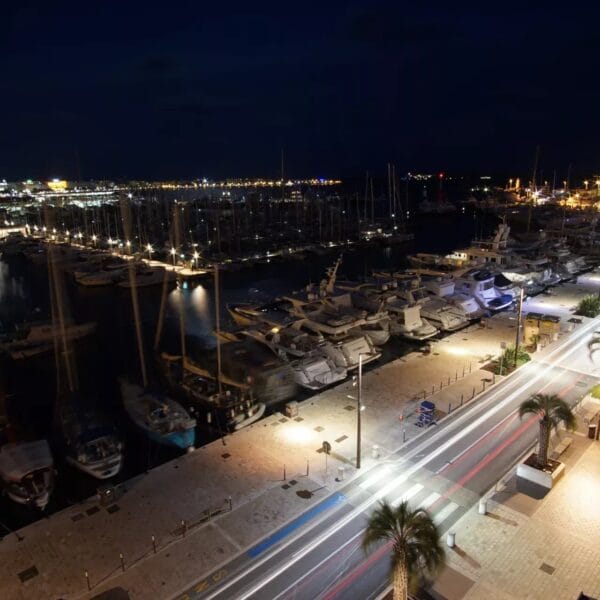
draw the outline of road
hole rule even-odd
[[[367,555],[360,549],[361,538],[369,514],[381,499],[396,504],[405,499],[413,506],[427,508],[443,534],[480,499],[536,440],[538,429],[535,416],[519,420],[517,411],[521,402],[534,393],[558,393],[570,403],[575,403],[596,379],[593,365],[588,358],[587,344],[599,323],[595,320],[578,327],[572,334],[556,343],[543,355],[488,391],[477,403],[467,407],[403,446],[390,459],[366,472],[299,518],[247,552],[198,582],[178,598],[221,600],[233,599],[339,599],[374,598],[388,585],[389,547],[382,544]]]

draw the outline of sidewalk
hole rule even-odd
[[[118,586],[128,591],[131,598],[169,598],[293,519],[341,486],[339,467],[343,467],[346,481],[357,473],[354,464],[356,452],[356,402],[346,396],[357,394],[350,381],[301,403],[298,417],[291,420],[278,413],[225,438],[226,446],[217,441],[159,467],[119,487],[114,503],[103,507],[95,497],[21,530],[22,542],[14,535],[7,535],[0,544],[0,598],[88,598]],[[362,472],[400,447],[403,442],[428,431],[415,426],[414,409],[424,394],[437,405],[439,418],[491,383],[492,373],[479,368],[500,351],[501,342],[513,343],[516,328],[516,314],[504,313],[486,321],[486,327],[472,326],[435,343],[432,354],[425,356],[416,352],[368,372],[363,377],[362,450]],[[325,456],[321,451],[323,440],[331,443],[332,451],[325,471]],[[379,459],[372,456],[373,445],[379,446]]]
[[[567,467],[565,475],[545,498],[537,500],[516,491],[516,479],[512,477],[493,494],[487,504],[488,515],[479,515],[477,504],[451,528],[456,532],[456,547],[447,551],[448,566],[434,585],[434,597],[450,600],[504,600],[513,599],[542,600],[576,600],[581,591],[595,598],[600,598],[600,500],[600,443],[586,438],[583,431],[588,429],[582,417],[579,432],[573,435],[573,443],[561,458]]]

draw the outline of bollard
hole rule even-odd
[[[455,372],[455,382],[456,382],[458,378],[458,374],[456,370]]]
[[[432,395],[433,395],[435,390],[435,386],[433,384],[432,386]]]
[[[283,468],[283,479],[285,482],[287,478],[286,475],[286,466],[284,463]]]
[[[229,511],[231,512],[232,510],[232,498],[230,495],[228,498]]]
[[[423,399],[426,399],[426,390],[423,390]]]
[[[379,458],[379,446],[377,445],[373,445],[372,450],[372,458],[377,459]]]
[[[485,391],[486,382],[487,381],[483,380],[483,391]]]
[[[440,384],[440,391],[443,387],[443,381],[441,381]]]
[[[472,369],[472,365],[473,364],[469,363],[469,373],[471,373]]]
[[[403,442],[407,441],[406,440],[406,431],[403,431]]]
[[[310,460],[306,459],[306,475],[308,478],[309,474],[309,461]]]
[[[342,481],[344,480],[345,470],[343,466],[339,466],[338,469],[338,481]]]
[[[493,378],[492,383],[495,384],[495,379],[496,375],[494,371],[493,376]]]
[[[91,587],[89,578],[89,574],[87,570],[84,570],[87,586],[88,591],[91,591]]]
[[[125,572],[125,567],[123,554],[121,553],[118,555],[120,556],[120,560],[121,564],[122,572]]]
[[[448,381],[447,385],[449,386],[451,382],[451,378],[449,375],[448,380]]]
[[[453,532],[448,532],[446,540],[447,547],[454,548],[455,544],[455,533]]]
[[[474,398],[475,394],[475,387],[473,387],[472,390],[472,398]]]
[[[481,515],[486,515],[487,511],[487,501],[484,497],[479,500],[478,513]]]
[[[185,520],[182,520],[181,523],[183,537],[187,536],[186,535],[186,530],[187,528]],[[210,519],[210,514],[209,517]]]
[[[153,553],[156,554],[156,540],[154,535],[151,536],[151,537],[153,549]]]
[[[464,379],[465,373],[465,368],[463,364],[462,372],[462,376]]]
[[[451,403],[449,403],[448,414],[451,413],[452,407]]]

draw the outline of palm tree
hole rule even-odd
[[[438,529],[428,513],[422,508],[412,509],[405,500],[395,508],[386,502],[381,502],[377,509],[372,513],[363,537],[362,546],[365,552],[379,541],[388,540],[392,544],[391,569],[391,576],[393,587],[394,600],[407,600],[409,590],[415,590],[422,575],[434,576],[444,566],[445,554],[440,543]]]
[[[519,408],[519,417],[522,418],[526,415],[531,414],[536,414],[539,418],[539,450],[537,456],[537,464],[538,468],[542,469],[548,464],[548,452],[550,436],[552,429],[557,430],[559,425],[563,423],[568,430],[574,430],[576,426],[576,418],[568,404],[556,394],[535,394],[521,404]]]

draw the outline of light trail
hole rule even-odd
[[[366,500],[305,546],[277,568],[271,570],[259,581],[239,594],[240,600],[249,598],[327,540],[338,531],[364,512],[412,475],[482,424],[486,420],[508,406],[527,388],[539,381],[560,362],[580,349],[583,338],[597,327],[596,320],[592,320],[545,356],[546,363],[551,356],[561,354],[555,362],[544,367],[531,377],[530,372],[538,363],[528,363],[523,369],[522,373],[516,375],[508,385],[512,388],[523,379],[527,381],[464,428],[393,480],[388,483]],[[261,566],[270,561],[302,536],[311,531],[325,519],[320,519],[283,543],[273,551],[267,554],[227,581],[219,588],[206,597],[210,600],[217,597]],[[461,425],[472,414],[467,410],[456,420],[426,439],[404,457],[404,463],[440,438]],[[477,407],[479,413],[506,390],[497,389]],[[560,371],[551,381],[564,374]],[[563,352],[570,345],[574,346]]]

